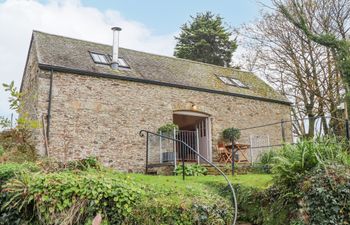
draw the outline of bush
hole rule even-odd
[[[230,141],[235,140],[235,141],[239,139],[241,135],[241,133],[239,129],[232,127],[233,128],[228,128],[223,131],[223,138],[228,141]]]
[[[271,173],[271,170],[272,166],[275,162],[275,157],[278,156],[278,151],[274,149],[269,149],[271,150],[268,150],[259,155],[258,160],[260,161],[260,165],[259,165],[262,171],[266,173]]]
[[[287,145],[278,151],[278,154],[273,158],[274,162],[272,168],[275,178],[275,182],[281,184],[294,188],[296,184],[306,173],[311,171],[315,168],[323,167],[331,165],[350,165],[350,156],[346,150],[346,143],[335,139],[336,138],[319,138],[314,141],[301,141],[294,145]]]
[[[6,161],[19,163],[28,162],[34,162],[37,158],[34,142],[32,136],[32,131],[26,128],[17,128],[1,132],[0,133],[0,144],[3,148],[3,153],[0,157],[0,161]]]
[[[39,171],[39,169],[35,164],[31,163],[20,164],[12,163],[9,163],[5,164],[0,164],[0,190],[2,190],[2,187],[7,181],[16,176],[16,174],[25,173],[35,172]],[[10,196],[5,193],[1,191],[0,194],[0,224],[7,224],[20,225],[24,224],[22,220],[21,219],[21,215],[18,211],[5,209],[4,210],[3,206],[6,202],[10,200]]]
[[[40,170],[38,166],[33,163],[25,163],[21,164],[15,163],[7,163],[5,164],[0,164],[0,189],[3,184],[5,184],[9,179],[13,178],[16,174],[19,174],[23,172],[36,172]]]
[[[73,172],[69,171],[47,174],[29,174],[21,173],[17,178],[9,180],[4,187],[3,191],[7,196],[7,200],[3,207],[9,211],[14,211],[19,213],[24,221],[40,222],[40,224],[83,224],[94,217],[98,213],[102,213],[103,217],[111,224],[121,224],[130,214],[141,196],[141,189],[134,183],[129,180],[120,178],[100,171],[91,170],[83,172]]]
[[[330,167],[326,169],[321,168],[314,171],[308,175],[304,181],[300,183],[299,187],[303,190],[302,201],[301,199],[305,219],[305,223],[310,224],[326,225],[331,224],[350,224],[350,171],[348,168],[340,167]]]
[[[207,175],[208,171],[205,167],[202,166],[197,164],[192,164],[194,165],[185,165],[185,175],[188,176],[196,176]],[[183,167],[182,166],[178,166],[175,171],[175,174],[178,175],[182,175],[183,171]]]

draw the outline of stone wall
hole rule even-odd
[[[46,150],[44,144],[43,128],[42,123],[42,119],[46,120],[47,107],[40,107],[38,100],[43,96],[39,91],[39,85],[40,79],[38,75],[40,72],[38,65],[38,60],[36,54],[36,44],[34,40],[31,44],[31,48],[29,48],[28,56],[26,66],[22,80],[21,87],[22,99],[20,113],[19,118],[24,116],[28,119],[31,120],[37,124],[40,124],[38,128],[33,128],[33,137],[37,147],[39,155],[46,155]],[[39,109],[43,109],[46,108],[46,113]]]
[[[83,158],[91,155],[99,157],[105,164],[124,171],[143,171],[145,166],[145,139],[139,136],[139,131],[143,129],[153,131],[166,123],[173,122],[173,110],[190,110],[193,102],[196,106],[197,110],[211,115],[213,150],[215,150],[223,129],[234,126],[239,128],[275,122],[282,119],[290,120],[290,107],[286,105],[223,95],[140,83],[134,82],[54,72],[53,77],[53,84],[50,133],[49,138],[49,155],[62,161]],[[41,71],[39,75],[39,85],[38,114],[47,114],[47,108],[50,71]],[[281,135],[280,126],[254,129],[254,135],[270,134],[270,144],[281,143]],[[242,132],[241,143],[246,142],[251,132]],[[290,127],[287,127],[287,135],[291,136]],[[44,145],[38,145],[39,149]],[[213,158],[217,155],[213,152]]]

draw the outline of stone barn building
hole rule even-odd
[[[95,43],[41,32],[33,31],[26,64],[21,85],[21,91],[25,96],[24,105],[30,116],[42,123],[42,127],[34,131],[38,153],[63,161],[83,158],[96,155],[105,165],[111,166],[123,171],[144,171],[146,162],[145,139],[139,136],[139,131],[143,129],[155,132],[163,125],[172,122],[178,125],[181,135],[176,135],[177,138],[192,144],[209,161],[218,161],[218,146],[223,129],[230,127],[242,128],[277,122],[290,119],[290,103],[263,81],[250,72],[192,61],[142,52],[118,47],[118,35],[115,35],[113,46]],[[250,145],[255,137],[266,137],[270,145],[281,143],[281,125],[272,126],[243,131],[239,143]],[[287,138],[291,139],[291,128],[287,127],[286,134]],[[160,154],[158,159],[170,156]]]

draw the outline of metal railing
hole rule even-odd
[[[176,139],[181,140],[189,145],[192,149],[196,149],[198,152],[198,148],[197,132],[195,131],[177,130],[179,131],[175,131],[175,135]],[[184,159],[186,161],[198,161],[196,154],[191,151],[187,146],[182,144],[183,143],[177,143],[176,146],[175,150],[177,155],[177,159],[180,160]]]
[[[232,225],[235,225],[237,220],[237,201],[235,192],[233,187],[231,183],[225,174],[216,166],[208,160],[203,156],[196,150],[183,141],[178,139],[166,136],[161,135],[156,133],[145,130],[141,130],[139,133],[140,137],[144,137],[146,133],[146,172],[147,174],[148,164],[148,152],[149,136],[150,134],[166,139],[173,141],[176,143],[179,143],[185,146],[194,153],[200,158],[211,166],[215,168],[225,179],[230,189],[232,194],[233,212],[233,221]],[[185,179],[185,162],[184,158],[180,161],[182,161],[182,177],[184,181]]]

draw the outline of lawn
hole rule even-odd
[[[155,176],[139,174],[128,174],[128,176],[137,182],[147,185],[154,185],[162,187],[173,188],[186,189],[186,187],[191,186],[198,188],[198,189],[205,188],[210,184],[214,183],[227,184],[223,176],[197,176],[185,177],[184,181],[182,180],[182,176]],[[243,186],[249,187],[253,187],[261,189],[267,188],[272,182],[272,176],[268,174],[245,174],[243,175],[228,176],[228,177],[232,184],[239,184]]]
[[[149,192],[157,193],[157,195],[153,195],[152,193],[148,193],[150,198],[154,198],[160,201],[166,200],[175,204],[184,203],[190,204],[195,200],[207,200],[207,198],[219,200],[219,198],[229,202],[227,184],[223,176],[189,176],[182,180],[182,176],[156,176],[140,174],[124,174],[121,176],[125,176],[132,180],[137,184],[144,185]],[[267,174],[248,174],[244,175],[227,176],[234,186],[238,185],[249,188],[264,189],[268,187],[272,182],[272,176]]]

